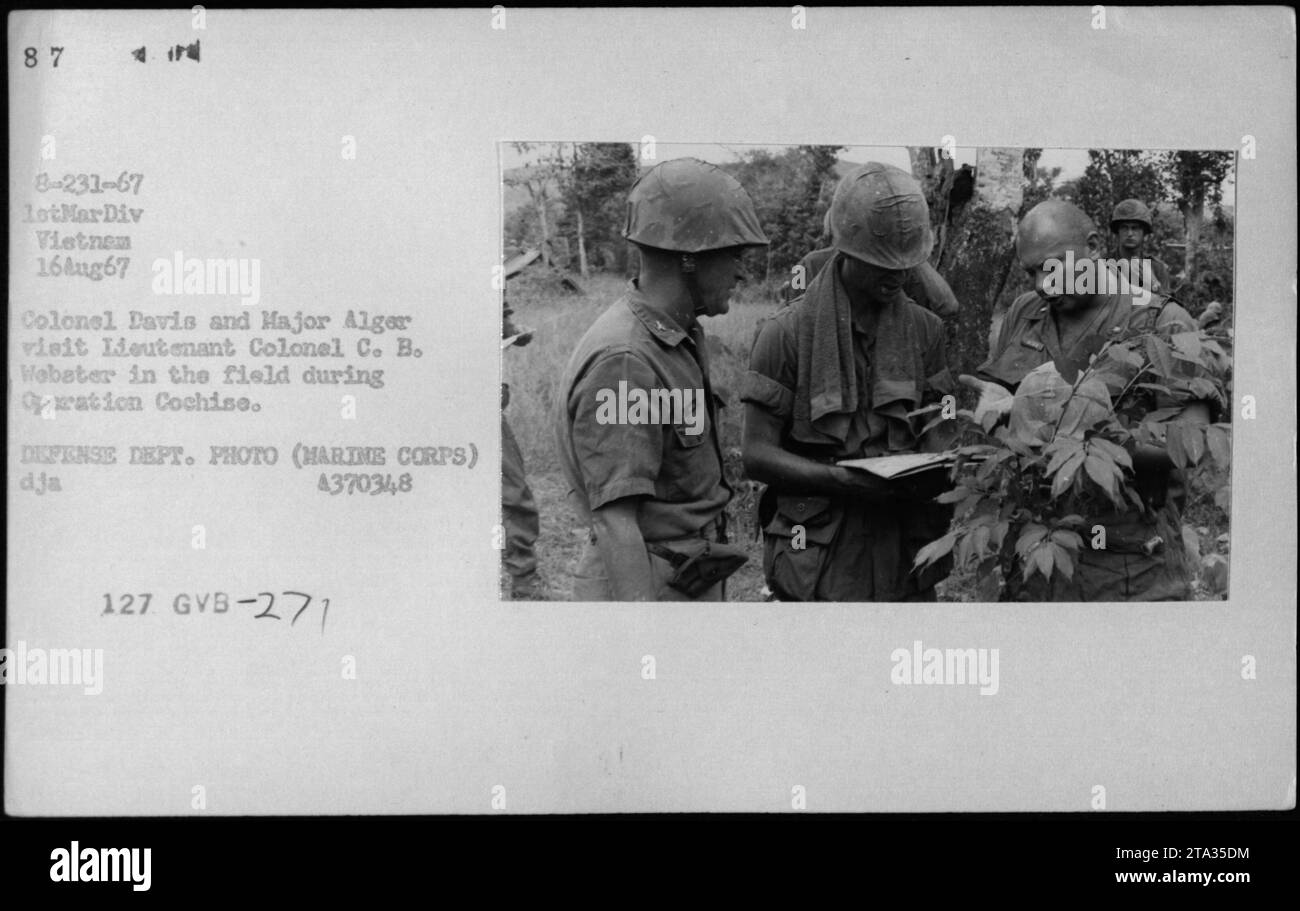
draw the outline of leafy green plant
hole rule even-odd
[[[1049,362],[1027,375],[1017,389],[1006,425],[994,414],[957,413],[955,443],[959,457],[951,476],[954,486],[937,500],[954,505],[954,517],[948,533],[920,549],[913,564],[919,570],[952,553],[956,572],[974,568],[978,599],[996,602],[1004,580],[1017,572],[1024,583],[1037,573],[1050,583],[1055,578],[1072,579],[1094,516],[1118,512],[1149,515],[1149,508],[1137,489],[1132,454],[1137,446],[1161,446],[1186,479],[1217,468],[1225,479],[1231,459],[1231,428],[1227,422],[1200,424],[1180,420],[1190,403],[1207,402],[1213,411],[1230,416],[1231,330],[1219,333],[1168,327],[1162,329],[1130,330],[1111,338],[1070,383]],[[1227,512],[1231,488],[1225,483],[1214,494],[1216,506]],[[929,422],[932,428],[947,419],[942,415]]]

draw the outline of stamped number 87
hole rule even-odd
[[[30,68],[35,68],[38,64],[38,50],[34,47],[28,47],[24,49],[25,61],[25,67]],[[57,69],[60,57],[64,49],[63,47],[50,47],[49,50],[53,59],[52,66]]]

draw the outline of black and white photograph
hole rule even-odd
[[[513,142],[502,147],[506,257],[503,323],[503,561],[509,598],[530,600],[949,601],[1163,601],[1224,599],[1229,587],[1235,151],[699,145]]]
[[[231,9],[16,9],[9,16],[6,595],[0,605],[0,870],[13,901],[60,906],[152,892],[170,902],[404,895],[442,878],[551,896],[525,862],[622,874],[628,863],[673,851],[716,879],[799,882],[831,867],[811,828],[838,823],[865,879],[918,901],[939,888],[1176,896],[1190,886],[1229,905],[1275,886],[1296,815],[1296,43],[1294,10],[1282,7],[515,7]],[[758,869],[723,879],[724,847]]]

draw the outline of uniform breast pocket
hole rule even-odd
[[[681,425],[673,425],[673,433],[677,447],[692,450],[702,445],[706,436],[705,428],[701,425],[697,432],[695,427]]]
[[[664,493],[667,498],[678,501],[696,499],[705,495],[720,479],[720,469],[713,457],[711,446],[706,445],[707,428],[702,425],[696,433],[691,425],[675,425],[669,430],[661,480]]]

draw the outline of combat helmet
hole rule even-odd
[[[1118,223],[1127,221],[1141,223],[1150,234],[1152,228],[1152,220],[1151,213],[1147,206],[1137,199],[1126,199],[1116,205],[1111,216],[1110,227],[1112,231],[1116,231]]]
[[[764,246],[770,243],[762,230],[752,200],[739,181],[718,167],[694,158],[681,158],[662,162],[641,176],[630,191],[627,203],[627,216],[623,237],[640,245],[683,254],[693,254],[739,246]]]
[[[830,206],[829,219],[836,249],[845,254],[878,267],[896,270],[910,269],[926,261],[933,249],[934,239],[927,205],[920,185],[910,174],[897,167],[871,161],[847,173],[837,186]]]

